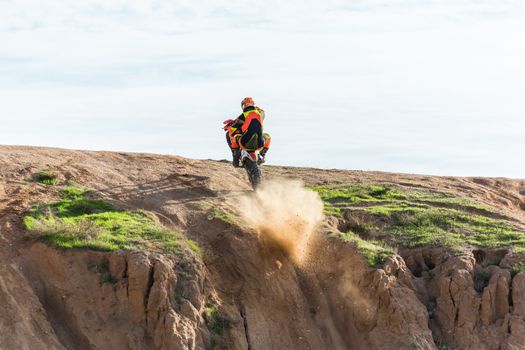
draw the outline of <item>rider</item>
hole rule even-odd
[[[233,158],[233,166],[240,167],[241,148],[250,153],[260,149],[260,157],[259,162],[264,162],[266,154],[269,148],[271,139],[269,134],[263,132],[263,123],[265,116],[265,111],[256,106],[255,103],[251,97],[246,97],[241,102],[241,106],[243,113],[238,116],[235,120],[226,122],[225,130],[227,130],[226,137],[227,142],[232,152]]]

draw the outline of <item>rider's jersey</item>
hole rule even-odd
[[[240,114],[232,125],[232,128],[236,129],[241,127],[243,132],[250,127],[248,126],[253,118],[258,120],[262,128],[263,121],[265,118],[265,112],[261,108],[257,107],[250,106],[250,107],[245,108],[244,112]],[[257,116],[253,115],[257,113]]]
[[[250,106],[245,109],[243,113],[239,116],[231,127],[239,129],[242,134],[242,144],[244,148],[251,149],[255,149],[260,148],[264,144],[263,127],[263,122],[265,115],[264,111],[258,107],[254,107]]]

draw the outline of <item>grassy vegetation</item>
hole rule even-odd
[[[50,185],[57,185],[58,183],[58,175],[54,172],[51,170],[41,170],[32,175],[32,180],[43,184]]]
[[[330,188],[322,186],[315,186],[310,188],[318,192],[325,203],[325,213],[332,215],[340,215],[344,209],[357,204],[378,203],[387,203],[392,201],[408,199],[406,195],[396,190],[379,185],[363,184],[356,184],[343,188]]]
[[[198,256],[201,258],[203,258],[204,257],[204,253],[201,247],[199,247],[197,243],[189,239],[187,239],[186,242],[187,246]]]
[[[91,190],[80,187],[71,186],[63,189],[60,193],[60,197],[65,200],[80,200],[82,199],[91,193]]]
[[[378,243],[385,245],[404,247],[441,246],[457,249],[468,245],[491,248],[510,246],[514,246],[516,250],[525,249],[525,234],[516,230],[513,226],[504,220],[496,219],[497,215],[490,207],[461,198],[456,198],[448,193],[396,188],[392,185],[380,184],[363,184],[359,183],[343,188],[332,188],[319,186],[311,188],[319,193],[325,204],[325,213],[342,219],[347,218],[358,212],[371,214],[369,219],[370,223],[362,223],[364,228],[376,227],[375,222],[380,222],[384,230],[383,241]]]
[[[39,205],[31,210],[25,217],[23,221],[24,226],[32,236],[40,238],[56,246],[63,248],[89,248],[98,250],[111,251],[123,249],[128,250],[134,250],[141,249],[168,252],[180,252],[184,243],[194,250],[200,251],[195,243],[186,241],[179,233],[167,230],[161,225],[153,214],[141,210],[127,211],[116,209],[112,204],[102,200],[88,198],[90,191],[85,189],[71,187],[63,190],[60,196],[62,200],[52,203]]]
[[[516,246],[514,247],[513,248],[514,252],[517,253],[524,253],[525,251],[525,246]]]
[[[341,234],[341,238],[346,241],[354,243],[366,259],[369,266],[374,267],[378,266],[383,264],[387,258],[395,253],[393,249],[385,246],[383,242],[379,241],[367,241],[363,239],[358,235],[350,231],[349,232]]]
[[[525,263],[521,262],[514,264],[511,268],[511,275],[514,276],[519,273],[525,271]]]
[[[209,209],[208,220],[218,219],[219,220],[229,224],[235,224],[235,220],[231,215],[230,213],[223,209],[224,208],[214,206]]]
[[[412,207],[427,208],[433,206],[439,206],[462,207],[467,210],[474,209],[481,212],[485,211],[489,214],[492,210],[490,207],[470,201],[465,199],[453,197],[452,194],[444,192],[433,192],[422,190],[418,190],[402,191],[390,185],[384,184],[368,184],[358,183],[342,188],[333,188],[322,186],[315,186],[310,188],[319,193],[325,204],[325,210],[327,214],[331,214],[340,215],[345,209],[358,208],[375,208],[380,211],[383,206],[385,211],[394,210],[404,207]]]

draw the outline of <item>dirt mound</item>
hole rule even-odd
[[[504,220],[517,230],[525,226],[525,180],[437,177],[414,175],[277,167],[265,167],[265,185],[253,194],[242,169],[233,169],[228,163],[149,154],[74,151],[57,149],[3,146],[0,151],[0,349],[103,349],[112,348],[155,349],[404,349],[525,349],[523,301],[525,254],[503,249],[472,249],[459,256],[440,248],[402,249],[378,265],[371,264],[367,256],[368,243],[355,235],[337,236],[348,229],[362,230],[375,239],[380,237],[381,221],[368,228],[372,202],[364,197],[349,206],[339,200],[349,193],[337,193],[329,210],[341,211],[341,217],[322,219],[323,205],[317,194],[301,185],[316,186],[372,183],[417,189],[410,203],[415,209],[433,203],[450,211],[468,209],[467,214],[487,213],[483,207],[436,198],[417,197],[419,191],[438,191],[496,208],[483,219]],[[85,187],[120,210],[148,210],[168,229],[193,239],[203,253],[134,251],[99,252],[83,249],[59,249],[27,239],[22,224],[23,217],[34,205],[56,201],[67,186]],[[46,184],[35,181],[38,174],[56,176]],[[397,204],[406,205],[406,198],[396,197]],[[400,194],[376,192],[378,196]]]

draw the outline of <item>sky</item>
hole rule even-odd
[[[221,122],[239,115],[241,98],[251,96],[266,112],[265,130],[272,135],[272,147],[268,155],[268,164],[464,176],[497,176],[525,178],[525,1],[515,0],[394,0],[252,1],[230,0],[107,0],[103,1],[27,0],[0,0],[0,144],[48,146],[80,149],[130,151],[172,154],[201,159],[230,159]]]

